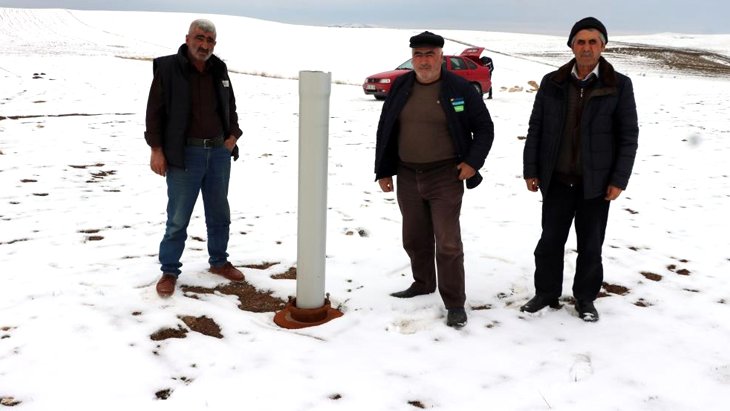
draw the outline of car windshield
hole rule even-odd
[[[403,63],[396,68],[396,70],[413,70],[412,59],[409,59]],[[445,57],[442,63],[442,67],[445,68],[445,62],[446,64]]]
[[[403,63],[396,68],[396,70],[413,70],[412,59],[409,59]]]

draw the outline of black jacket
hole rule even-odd
[[[186,135],[190,114],[190,90],[188,80],[190,70],[194,69],[188,59],[187,45],[183,44],[179,49],[177,54],[156,58],[153,62],[154,77],[150,90],[147,107],[145,139],[151,147],[162,147],[169,166],[184,168],[184,150],[186,143]],[[219,113],[226,139],[231,134],[238,138],[243,134],[239,127],[234,94],[225,63],[213,54],[207,63],[213,77],[218,103]],[[231,154],[238,159],[238,146]]]
[[[493,143],[494,135],[493,122],[481,96],[469,82],[460,77],[442,69],[440,97],[448,124],[449,134],[453,140],[459,162],[465,162],[477,171],[476,175],[467,180],[467,188],[474,188],[480,183],[482,178],[478,170],[482,167]],[[375,167],[376,180],[396,174],[399,160],[398,153],[399,116],[408,99],[416,77],[415,72],[411,71],[395,80],[383,105],[377,131]],[[459,99],[464,99],[464,110],[459,112],[455,110],[452,102]]]
[[[626,189],[631,174],[638,145],[638,121],[632,83],[628,77],[616,72],[606,60],[601,56],[597,84],[586,102],[580,125],[582,173],[584,198],[589,199],[605,195],[609,183],[621,189]],[[548,75],[543,78],[535,99],[523,154],[523,178],[539,178],[541,191],[545,196],[550,185],[559,156],[561,138],[564,133],[569,84],[571,80],[571,72],[575,59]]]

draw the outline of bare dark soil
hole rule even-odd
[[[219,286],[213,289],[201,287],[181,286],[181,289],[186,296],[193,298],[197,298],[196,294],[209,294],[218,293],[237,296],[239,300],[239,304],[238,308],[245,311],[258,312],[273,312],[281,309],[285,306],[286,302],[278,298],[271,296],[271,291],[260,291],[246,282],[232,283]]]
[[[682,74],[712,77],[725,77],[730,76],[730,56],[725,55],[706,50],[656,46],[634,43],[610,42],[602,54],[610,61],[614,59],[639,61],[648,68],[652,68]],[[529,53],[523,55],[526,59],[549,57],[566,62],[573,56],[568,49],[564,52]]]
[[[609,57],[612,55],[621,55],[636,56],[648,59],[656,66],[673,71],[683,72],[689,74],[717,77],[723,77],[730,76],[730,56],[723,55],[705,50],[700,50],[652,46],[648,45],[625,43],[620,43],[614,47],[608,47],[604,53]]]
[[[230,283],[211,288],[181,285],[180,289],[185,296],[198,299],[200,294],[216,294],[235,295],[239,301],[238,308],[244,311],[259,312],[274,312],[282,309],[287,305],[285,301],[272,296],[270,291],[261,291],[244,281],[237,283]],[[174,338],[186,338],[187,333],[191,330],[209,336],[217,338],[223,338],[220,326],[212,319],[205,316],[198,317],[190,316],[181,316],[180,318],[187,327],[167,328],[159,330],[149,337],[154,341],[159,341]],[[297,272],[293,266],[288,272],[292,271]]]
[[[21,401],[16,400],[14,397],[8,397],[0,397],[0,405],[4,406],[11,407],[21,404]]]
[[[612,294],[623,295],[627,294],[630,290],[626,287],[619,285],[611,284],[604,282],[603,287],[606,291],[607,292]]]
[[[295,280],[297,277],[297,272],[296,267],[291,267],[284,273],[272,275],[271,278],[276,279],[284,279]]]
[[[662,276],[654,273],[643,271],[640,273],[646,278],[653,281],[660,281],[662,278]]]

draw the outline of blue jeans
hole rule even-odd
[[[187,229],[198,195],[202,191],[207,231],[207,244],[210,266],[220,266],[227,263],[230,220],[230,210],[227,198],[230,177],[231,161],[231,154],[225,147],[209,148],[187,146],[185,150],[185,169],[169,167],[166,176],[168,198],[166,232],[160,244],[159,258],[162,272],[179,275],[181,266],[180,259],[182,255],[187,237]]]

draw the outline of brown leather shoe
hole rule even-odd
[[[163,273],[162,277],[161,277],[156,286],[157,293],[161,297],[167,297],[171,296],[174,292],[177,278],[174,274],[167,273]]]
[[[243,273],[232,265],[230,262],[226,262],[223,266],[219,267],[215,267],[211,266],[209,270],[210,272],[215,274],[220,275],[231,281],[237,281],[235,282],[243,281],[245,278]]]

